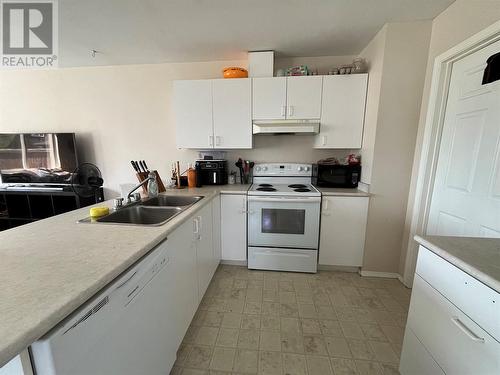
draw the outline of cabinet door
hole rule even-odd
[[[252,148],[251,93],[251,79],[219,79],[213,81],[213,118],[215,142],[215,148]]]
[[[221,221],[221,205],[220,196],[216,196],[212,201],[213,230],[213,267],[214,273],[221,260],[221,228],[219,224]]]
[[[500,374],[500,344],[466,315],[438,292],[416,273],[414,280],[407,325],[407,329],[411,329],[423,345],[429,352],[446,374]]]
[[[222,259],[232,261],[246,261],[247,257],[247,243],[246,239],[247,221],[246,209],[247,205],[247,199],[246,195],[227,194],[221,195],[221,231],[222,253]]]
[[[198,235],[197,238],[197,260],[199,295],[199,299],[201,300],[206,291],[207,288],[213,275],[213,237],[212,208],[210,204],[206,204],[199,212],[198,215],[194,218],[195,222],[195,231]]]
[[[355,75],[343,75],[325,76],[323,79],[323,87],[321,113],[321,123],[320,134],[316,136],[314,148],[361,148],[366,99],[366,95],[368,74],[357,74]]]
[[[175,116],[177,148],[212,148],[214,143],[213,135],[212,116],[212,80],[184,80],[180,81],[174,81],[173,88],[173,99]]]
[[[366,226],[369,198],[365,197],[324,196],[322,204],[320,235],[319,260],[319,264],[326,265],[351,266],[362,266],[363,261]]]
[[[175,308],[175,317],[171,324],[176,327],[175,338],[179,340],[177,346],[183,338],[198,307],[198,285],[197,278],[192,276],[197,273],[196,252],[196,243],[193,237],[193,226],[191,221],[187,221],[172,232],[168,237],[165,243],[168,249],[168,258],[170,256],[173,266],[170,271],[175,284],[170,286],[175,292],[175,298],[170,304]]]
[[[319,119],[321,114],[322,76],[301,76],[297,77],[287,77],[287,119]]]
[[[287,81],[286,77],[271,77],[267,78],[252,78],[252,90],[253,120],[278,120],[286,118],[286,99]]]
[[[432,375],[446,375],[435,361],[427,350],[418,339],[412,331],[412,330],[407,327],[405,333],[403,346],[399,370],[402,375],[415,375],[419,374]]]

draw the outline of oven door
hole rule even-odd
[[[320,197],[280,197],[248,196],[248,246],[282,247],[289,248],[317,249],[319,240]]]

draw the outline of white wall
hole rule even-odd
[[[363,173],[372,193],[369,206],[363,266],[363,270],[394,273],[398,272],[402,238],[414,148],[417,130],[431,28],[431,21],[396,23],[387,24],[376,36],[363,52],[374,69],[370,70],[370,77],[365,135],[363,149]]]
[[[418,131],[412,173],[403,239],[399,269],[403,274],[407,251],[410,246],[416,246],[415,242],[410,238],[410,228],[415,200],[415,192],[418,170],[418,166],[421,156],[423,136],[428,106],[429,92],[430,92],[434,61],[436,57],[478,32],[500,19],[500,1],[496,0],[456,0],[454,3],[433,20],[432,29],[422,102],[419,119]]]

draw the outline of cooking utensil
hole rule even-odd
[[[241,158],[239,158],[237,162],[234,164],[239,168],[240,174],[240,180],[243,185],[243,173],[244,175],[243,168],[243,162]]]
[[[147,173],[148,171],[149,173],[149,168],[148,168],[146,163],[145,160],[142,160],[143,165]]]

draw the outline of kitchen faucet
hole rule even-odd
[[[140,198],[140,194],[136,193],[133,195],[134,199],[132,199],[132,194],[138,189],[150,181],[152,181],[156,182],[156,177],[154,174],[150,174],[147,178],[142,181],[132,189],[131,189],[127,195],[127,200],[126,205],[137,202]],[[119,197],[121,198],[116,198],[114,201],[114,208],[117,209],[124,207],[123,202],[123,198]]]

